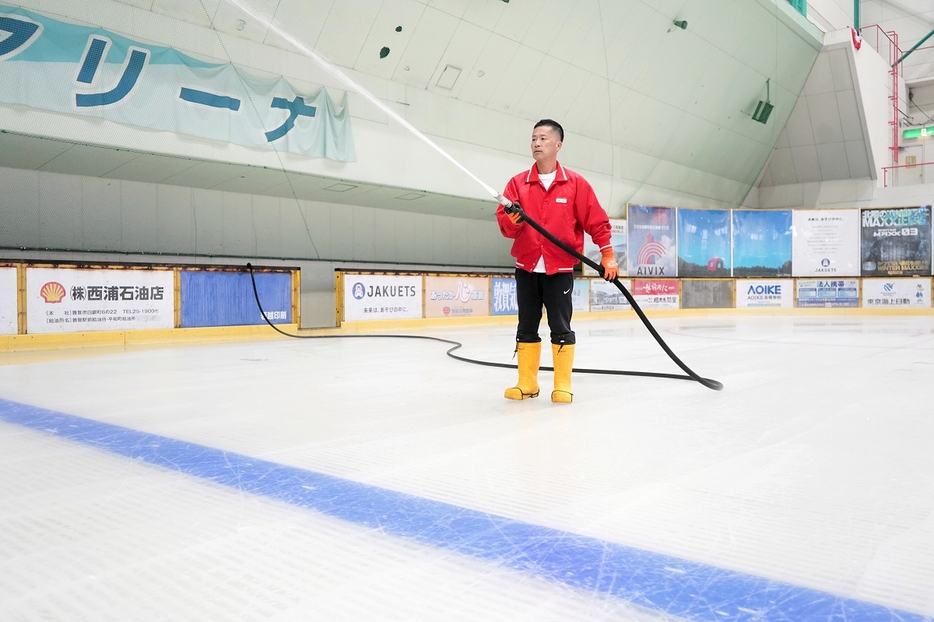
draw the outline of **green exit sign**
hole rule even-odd
[[[926,127],[924,128],[916,128],[904,130],[903,135],[903,139],[917,138],[930,136],[934,136],[934,127]]]

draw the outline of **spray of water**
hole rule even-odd
[[[272,21],[259,13],[248,4],[240,0],[226,0],[279,36],[311,59],[322,68],[345,85],[351,90],[361,95],[457,167],[475,181],[495,199],[508,207],[512,205],[510,201],[475,175],[438,145],[394,111],[370,92],[325,58],[319,53],[305,45]]]

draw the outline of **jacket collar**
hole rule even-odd
[[[540,183],[539,174],[537,170],[537,164],[533,164],[527,175],[526,183]],[[561,181],[562,182],[567,181],[567,176],[565,170],[561,164],[556,161],[556,168],[557,174],[555,178],[555,182]]]

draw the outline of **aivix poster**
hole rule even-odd
[[[664,278],[677,276],[677,249],[676,208],[658,207],[639,205],[628,205],[628,257],[629,261],[628,272],[629,277],[643,277]]]

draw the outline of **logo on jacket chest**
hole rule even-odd
[[[559,197],[555,199],[555,203],[565,204],[568,202],[567,198],[563,197]]]

